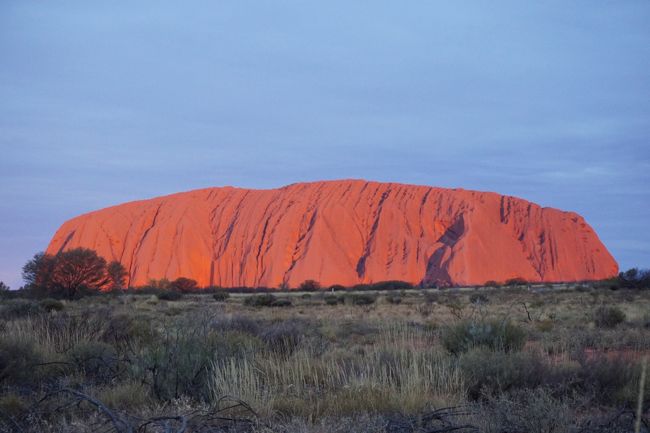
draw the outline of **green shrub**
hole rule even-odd
[[[484,305],[489,303],[489,299],[485,294],[481,293],[473,293],[469,298],[471,304],[478,305]]]
[[[119,367],[118,358],[115,350],[111,345],[101,342],[90,341],[86,342],[82,342],[74,346],[67,354],[67,359],[75,368],[78,371],[88,378],[97,383],[107,383],[118,374]]]
[[[601,306],[594,313],[594,321],[597,327],[604,328],[614,328],[621,323],[625,321],[626,317],[625,313],[617,307]]]
[[[556,397],[551,390],[544,388],[518,390],[494,396],[488,398],[486,403],[481,405],[477,417],[481,425],[480,431],[486,433],[509,433],[513,432],[542,433],[604,432],[605,430],[586,428],[571,409],[570,400]],[[610,433],[627,430],[606,430]]]
[[[496,281],[492,280],[488,280],[490,281],[486,281],[483,286],[486,287],[495,287],[493,288],[499,287],[502,285]]]
[[[389,295],[385,297],[386,301],[391,304],[400,304],[402,301],[402,297],[399,295]]]
[[[28,386],[36,382],[36,378],[35,371],[36,365],[41,363],[42,359],[31,341],[23,340],[3,335],[0,339],[0,385],[10,384]]]
[[[56,311],[60,311],[64,309],[64,305],[61,301],[50,298],[42,299],[39,303],[41,308],[46,311],[49,312]]]
[[[279,298],[281,299],[277,299],[269,306],[274,307],[288,307],[292,305],[292,301],[290,299],[286,298]]]
[[[125,314],[110,315],[106,321],[105,327],[101,336],[101,340],[117,348],[128,349],[134,349],[139,346],[151,344],[158,338],[159,332],[156,327],[156,323],[145,317],[124,313]]]
[[[623,357],[608,357],[603,355],[581,359],[576,381],[581,392],[587,395],[595,402],[611,405],[632,404],[636,399],[638,391],[638,372],[635,364],[630,360]],[[632,392],[626,395],[630,387]]]
[[[299,346],[303,339],[305,332],[309,325],[305,320],[292,319],[272,324],[263,330],[260,336],[261,340],[273,351],[289,354],[293,352],[295,348]]]
[[[230,294],[228,292],[222,291],[220,291],[213,294],[213,299],[218,302],[223,302],[230,298]]]
[[[469,351],[461,356],[459,360],[460,367],[466,382],[469,399],[476,399],[489,395],[495,395],[509,390],[529,388],[534,388],[551,381],[552,375],[550,367],[536,354],[524,351],[520,352],[510,352],[496,351],[484,348],[477,348]]]
[[[259,322],[249,317],[241,315],[234,315],[230,317],[219,317],[213,320],[210,324],[211,329],[222,332],[235,331],[245,333],[252,335],[258,335],[260,331],[261,327]]]
[[[22,299],[7,300],[0,308],[0,316],[6,319],[13,319],[41,314],[44,310],[39,303],[30,300]]]
[[[474,347],[482,346],[497,350],[510,351],[520,350],[524,345],[526,336],[525,331],[521,328],[508,320],[478,321],[473,321],[465,320],[445,328],[441,337],[443,346],[450,352],[454,354],[465,352]]]
[[[324,296],[324,300],[327,305],[336,305],[340,303],[341,302],[341,298],[339,296],[331,294]]]
[[[255,295],[244,298],[244,305],[249,306],[257,307],[270,306],[277,299],[274,295],[270,294],[263,294],[259,295]]]
[[[132,380],[150,382],[154,396],[164,402],[186,396],[199,401],[207,401],[210,395],[208,376],[214,362],[224,359],[239,359],[256,350],[261,343],[256,337],[238,332],[223,332],[215,331],[212,323],[192,317],[180,321],[166,329],[166,331],[156,343],[143,348],[130,364],[130,372]]]
[[[97,398],[109,408],[128,411],[133,411],[148,406],[151,402],[151,398],[149,397],[148,388],[143,384],[137,381],[129,381],[116,384],[110,384],[101,389],[98,394]]]
[[[351,294],[353,295],[349,295],[351,300],[352,305],[368,305],[372,304],[376,301],[376,297],[372,294]]]
[[[182,292],[169,290],[170,291],[160,291],[157,295],[158,299],[168,301],[176,301],[180,300],[183,296]]]

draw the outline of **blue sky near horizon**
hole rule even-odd
[[[650,11],[650,1],[453,2],[328,2],[321,4],[293,1],[153,2],[22,1],[10,0],[0,5],[0,280],[18,288],[21,266],[36,252],[44,249],[58,226],[75,215],[122,202],[208,186],[274,187],[301,181],[352,178],[495,191],[584,215],[622,267],[650,267]]]

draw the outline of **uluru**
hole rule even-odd
[[[323,285],[350,285],[390,280],[400,280],[423,285],[472,285],[518,278],[533,282],[598,280],[616,275],[619,267],[595,232],[580,215],[538,205],[522,199],[494,193],[358,180],[342,180],[291,184],[281,188],[264,190],[229,187],[208,188],[126,203],[81,215],[63,223],[46,249],[51,254],[78,247],[90,248],[106,259],[120,261],[128,271],[130,286],[144,285],[151,279],[186,277],[194,279],[202,286],[241,287],[295,287],[307,279],[317,280]]]

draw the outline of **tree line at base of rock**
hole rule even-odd
[[[53,255],[38,253],[24,265],[22,275],[26,285],[22,288],[37,297],[58,297],[72,299],[99,292],[114,292],[161,293],[173,292],[178,293],[213,293],[226,291],[231,292],[249,293],[285,291],[294,290],[284,283],[277,288],[255,287],[235,287],[231,288],[211,287],[200,287],[195,280],[183,277],[172,280],[164,278],[156,280],[152,279],[146,285],[139,287],[128,287],[127,281],[128,273],[124,266],[118,261],[108,262],[93,250],[84,248],[76,248]],[[333,292],[338,291],[349,291],[405,290],[423,287],[402,281],[384,281],[368,284],[359,284],[349,287],[338,285],[324,287],[316,280],[305,280],[295,290],[308,292],[325,290]],[[621,288],[640,289],[650,288],[650,270],[633,268],[620,274],[614,278],[600,282],[601,286],[617,289]],[[527,281],[521,278],[512,278],[503,283],[492,281],[485,282],[484,287],[518,286],[527,285]],[[0,281],[0,292],[8,293],[9,287]]]

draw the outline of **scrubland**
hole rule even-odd
[[[173,297],[151,294],[102,294],[71,301],[54,300],[4,299],[0,305],[0,430],[21,432],[395,432],[499,432],[504,433],[633,432],[640,388],[644,388],[641,431],[646,431],[650,384],[640,385],[641,366],[650,349],[650,291],[581,286],[388,291],[382,292],[342,292],[276,293],[273,299],[265,295],[196,293]]]

